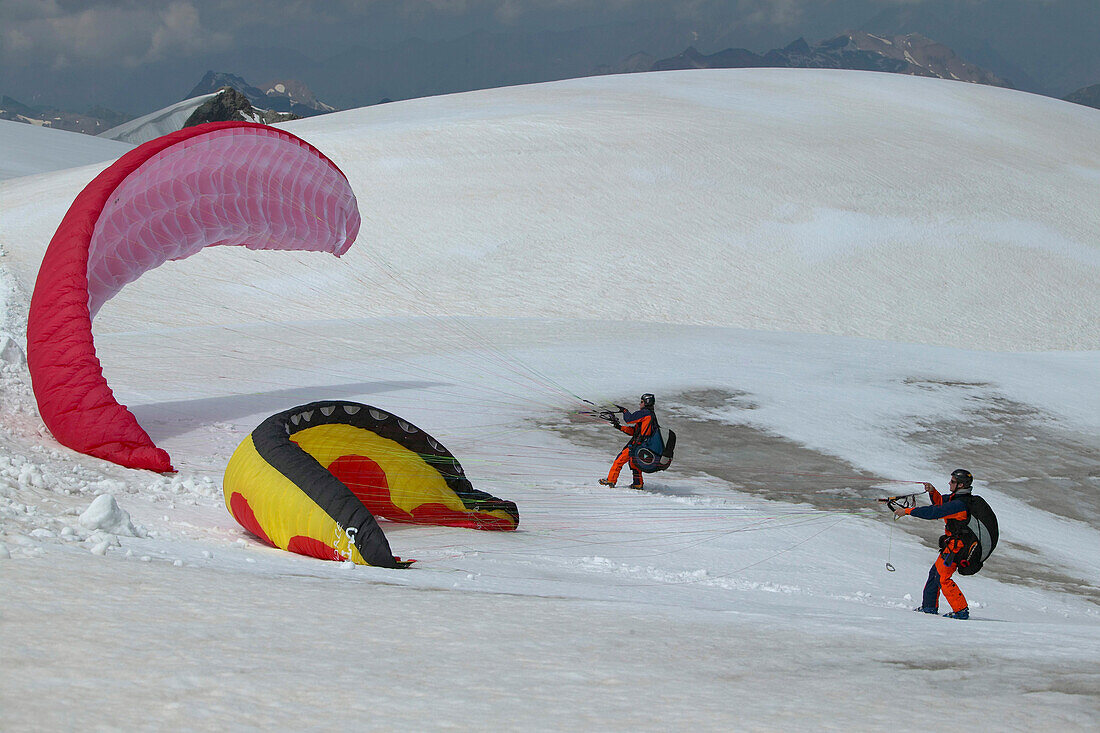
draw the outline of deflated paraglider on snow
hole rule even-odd
[[[40,268],[31,303],[27,335],[27,360],[42,419],[56,438],[69,448],[129,467],[171,472],[170,456],[155,445],[127,408],[117,402],[102,372],[93,341],[91,323],[101,306],[128,283],[167,261],[186,258],[212,245],[240,245],[252,249],[307,250],[343,255],[355,240],[361,224],[357,203],[346,177],[330,160],[312,146],[286,131],[253,123],[227,122],[196,126],[152,140],[127,153],[88,184],[74,200],[49,245]]]
[[[267,418],[238,446],[227,466],[222,487],[227,508],[240,525],[272,546],[313,557],[385,567],[401,567],[408,564],[395,558],[375,517],[404,522],[494,530],[515,530],[520,520],[515,504],[473,488],[455,457],[431,436],[401,418],[374,407],[347,401],[322,401],[299,406]]]

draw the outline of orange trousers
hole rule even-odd
[[[616,483],[623,467],[628,464],[632,472],[633,478],[633,485],[640,488],[643,484],[643,474],[637,467],[632,458],[628,447],[624,447],[614,461],[608,474],[607,479],[612,484]]]
[[[958,611],[968,607],[967,600],[957,585],[951,578],[957,568],[955,557],[957,552],[963,548],[963,544],[960,540],[952,538],[948,542],[930,570],[923,594],[923,608],[938,608],[939,596],[941,592],[948,601],[953,611]]]

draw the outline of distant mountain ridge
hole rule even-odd
[[[948,47],[918,34],[894,36],[881,36],[861,31],[852,31],[811,46],[802,37],[781,49],[773,49],[761,55],[742,48],[730,48],[706,56],[691,46],[678,56],[655,61],[649,71],[708,68],[748,68],[769,67],[792,68],[830,68],[889,72],[956,80],[1012,88],[1012,84],[989,71],[963,60]]]
[[[230,86],[225,86],[211,93],[205,93],[184,100],[101,133],[100,137],[128,142],[137,145],[183,128],[207,122],[236,120],[270,124],[298,119],[297,115],[253,107],[246,95]]]
[[[103,137],[139,144],[182,128],[206,122],[236,120],[272,124],[334,111],[334,107],[319,101],[305,85],[295,81],[273,82],[266,91],[252,85],[242,77],[230,73],[208,71],[199,83],[181,101],[99,133]]]
[[[129,116],[101,107],[93,107],[83,114],[62,110],[52,107],[33,107],[22,103],[4,94],[0,99],[0,119],[92,135],[96,135],[127,120]]]
[[[681,69],[767,67],[852,69],[916,75],[1013,88],[1014,83],[960,57],[951,47],[916,33],[897,35],[856,30],[811,45],[802,37],[784,47],[758,54],[744,48],[728,48],[708,55],[691,46],[676,56],[659,59],[645,52],[636,52],[611,65],[582,67],[582,59],[572,58],[551,79]],[[97,106],[84,115],[32,108],[5,96],[0,101],[0,119],[93,134],[136,144],[179,128],[200,105],[211,105],[199,118],[213,120],[225,117],[273,122],[334,112],[337,108],[319,100],[306,84],[289,79],[256,85],[233,73],[209,70],[182,101],[130,121],[125,116]],[[428,45],[410,40],[398,52],[364,57],[353,53],[342,57],[340,66],[328,68],[327,81],[362,85],[371,78],[370,86],[389,84],[411,69],[424,76],[431,88],[420,88],[419,94],[444,94],[467,90],[455,73],[473,62],[469,59],[427,68]],[[515,68],[498,68],[490,87],[546,81],[524,77],[535,70],[521,64]],[[1098,85],[1093,85],[1066,96],[1066,100],[1100,108]],[[227,87],[237,91],[252,107],[247,111],[238,99],[226,106],[226,100],[211,101],[211,97]],[[478,57],[477,64],[487,64],[500,49],[491,49],[493,37],[481,34],[486,58]],[[400,95],[375,98],[377,103],[407,97]],[[673,42],[689,43],[690,36],[677,35]],[[446,48],[452,55],[461,52],[463,45]],[[558,35],[546,42],[560,41]]]
[[[336,111],[335,107],[319,101],[311,90],[304,84],[295,80],[273,81],[263,85],[263,89],[252,85],[240,76],[224,72],[211,71],[206,72],[203,78],[184,99],[194,98],[217,92],[226,87],[234,89],[247,98],[252,107],[258,110],[268,110],[303,117],[307,117]]]
[[[1100,83],[1098,83],[1078,90],[1065,97],[1065,101],[1100,109]]]

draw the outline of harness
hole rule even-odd
[[[639,422],[638,428],[631,437],[627,445],[632,446],[640,445],[647,441],[649,437],[653,435],[655,431],[660,429],[655,413],[651,409],[649,418],[648,429],[643,431],[641,423],[645,422],[645,416]]]
[[[669,437],[667,443],[663,438],[660,425],[656,417],[655,412],[651,410],[649,429],[644,431],[640,429],[633,435],[628,443],[627,447],[636,467],[645,474],[665,470],[670,466],[674,456],[676,438],[674,431],[668,431]]]
[[[966,533],[973,534],[969,528],[970,512],[971,502],[973,498],[971,494],[963,494],[961,495],[953,495],[948,500],[958,499],[963,502],[966,508],[965,517],[961,519],[953,517],[945,518],[945,528],[948,534],[958,537],[965,540]]]

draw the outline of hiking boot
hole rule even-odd
[[[598,482],[601,485],[609,486],[611,487],[615,487],[615,482],[610,481],[606,479],[599,479]]]
[[[921,612],[929,614],[938,614],[938,608],[932,607],[925,607],[921,606],[923,607],[919,607],[912,609],[917,612]]]
[[[960,610],[950,612],[944,614],[944,617],[962,620],[966,620],[969,619],[969,613],[968,606]]]
[[[641,484],[631,484],[628,488],[639,490],[643,489],[643,485]]]

